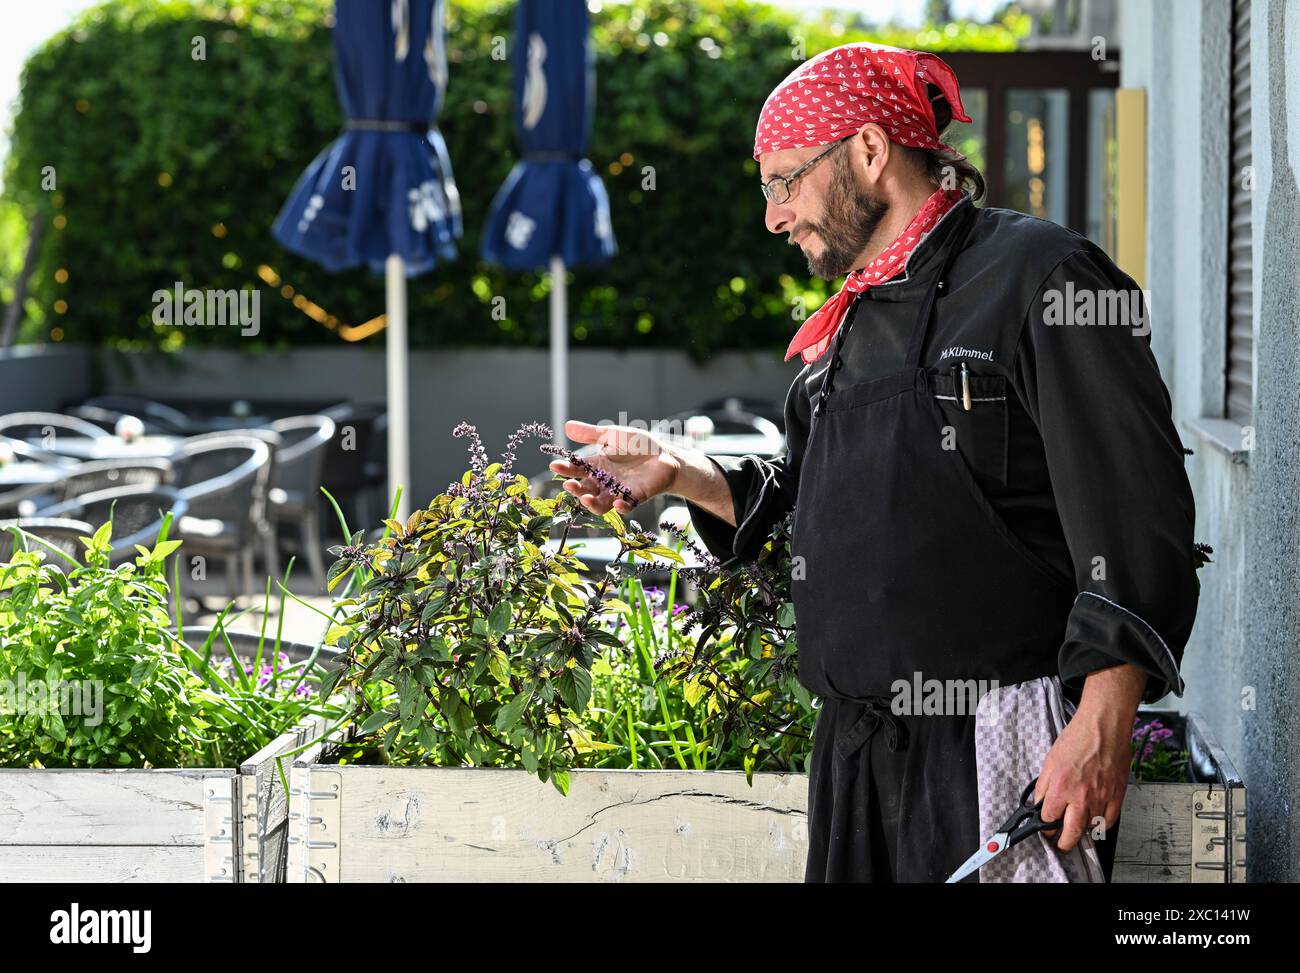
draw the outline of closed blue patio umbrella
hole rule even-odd
[[[556,442],[561,442],[567,410],[567,359],[568,331],[565,271],[568,267],[601,265],[616,253],[606,191],[590,162],[583,157],[591,123],[595,82],[594,60],[589,40],[587,5],[581,0],[519,0],[513,52],[516,124],[522,156],[493,200],[481,248],[484,259],[512,270],[550,270],[551,413]]]
[[[444,141],[435,124],[447,79],[442,0],[336,0],[333,34],[337,86],[345,120],[343,133],[314,159],[294,188],[272,227],[274,236],[286,249],[315,260],[332,272],[363,265],[386,272],[386,291],[389,488],[403,487],[403,517],[410,491],[406,281],[457,255],[454,242],[462,233],[460,205]]]

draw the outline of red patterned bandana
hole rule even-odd
[[[849,274],[842,289],[829,299],[801,326],[788,347],[785,357],[787,361],[797,353],[802,353],[803,362],[811,363],[821,357],[829,346],[855,295],[889,279],[905,267],[908,259],[922,239],[965,194],[961,190],[940,190],[930,196],[907,227],[867,266]]]
[[[941,59],[932,54],[857,42],[827,50],[797,67],[766,99],[756,127],[754,158],[768,152],[827,144],[855,132],[868,122],[878,123],[893,141],[909,147],[937,149],[940,144],[932,105],[926,93],[927,83],[936,85],[950,106],[953,120],[971,122],[964,111],[955,74]]]

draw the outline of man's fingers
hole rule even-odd
[[[599,496],[601,491],[599,486],[592,480],[588,478],[583,480],[571,479],[563,481],[562,485],[563,489],[579,498]]]
[[[587,471],[577,465],[562,459],[551,460],[547,467],[552,471],[558,473],[567,477],[580,478],[587,476]]]
[[[1083,835],[1088,822],[1087,809],[1076,803],[1069,806],[1066,811],[1062,831],[1056,847],[1062,852],[1068,852],[1072,850]]]
[[[608,424],[595,425],[575,420],[567,420],[565,426],[565,435],[576,442],[603,445],[603,456],[614,462],[624,462],[658,454],[661,450],[659,442],[644,430],[633,427]]]
[[[1113,799],[1107,806],[1103,814],[1106,829],[1109,830],[1115,823],[1118,819],[1122,809],[1122,798],[1120,799]]]
[[[580,500],[588,511],[596,515],[602,515],[609,510],[610,504],[608,499],[602,494],[594,494],[585,493],[580,496]]]
[[[577,420],[567,420],[564,429],[566,437],[577,442],[588,443],[595,443],[599,441],[603,431],[602,427]]]
[[[594,514],[602,515],[610,509],[610,502],[608,498],[594,481],[589,479],[583,482],[573,479],[569,479],[562,482],[562,488],[577,497],[584,507]]]
[[[1043,822],[1061,822],[1068,807],[1068,802],[1057,793],[1052,790],[1050,785],[1045,785],[1041,779],[1033,797],[1034,801],[1043,800],[1043,805],[1039,812]],[[1049,838],[1059,833],[1059,827],[1044,832]]]

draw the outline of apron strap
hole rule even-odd
[[[973,224],[973,218],[964,214],[957,215],[966,219],[965,227],[958,229],[949,245],[941,268],[928,290],[917,323],[914,328],[904,369],[898,374],[899,390],[903,391],[914,385],[920,355],[928,329],[937,289],[946,286],[946,277]],[[833,389],[835,373],[839,366],[841,350],[854,321],[857,304],[863,297],[859,293],[845,313],[844,319],[836,335],[824,378],[814,410],[814,415],[819,416],[825,411],[825,404]]]
[[[890,699],[886,697],[870,697],[859,699],[832,697],[842,705],[856,705],[862,707],[863,712],[848,732],[835,741],[835,751],[842,760],[851,757],[879,730],[883,729],[887,747],[892,753],[907,750],[908,736],[906,725],[892,712]]]
[[[957,255],[963,246],[974,221],[970,214],[959,214],[959,218],[964,218],[964,225],[955,230],[946,252],[944,260],[928,290],[915,325],[906,361],[905,370],[901,378],[910,385],[918,368],[920,357],[933,316],[932,311],[938,290],[946,288],[948,275]],[[972,202],[970,209],[975,210]]]

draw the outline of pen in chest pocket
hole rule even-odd
[[[960,402],[964,411],[971,411],[973,402],[970,389],[970,373],[966,361],[961,361],[959,371],[956,366],[950,369],[954,398]],[[960,378],[960,384],[958,380],[958,374]],[[960,386],[960,393],[957,391]]]

